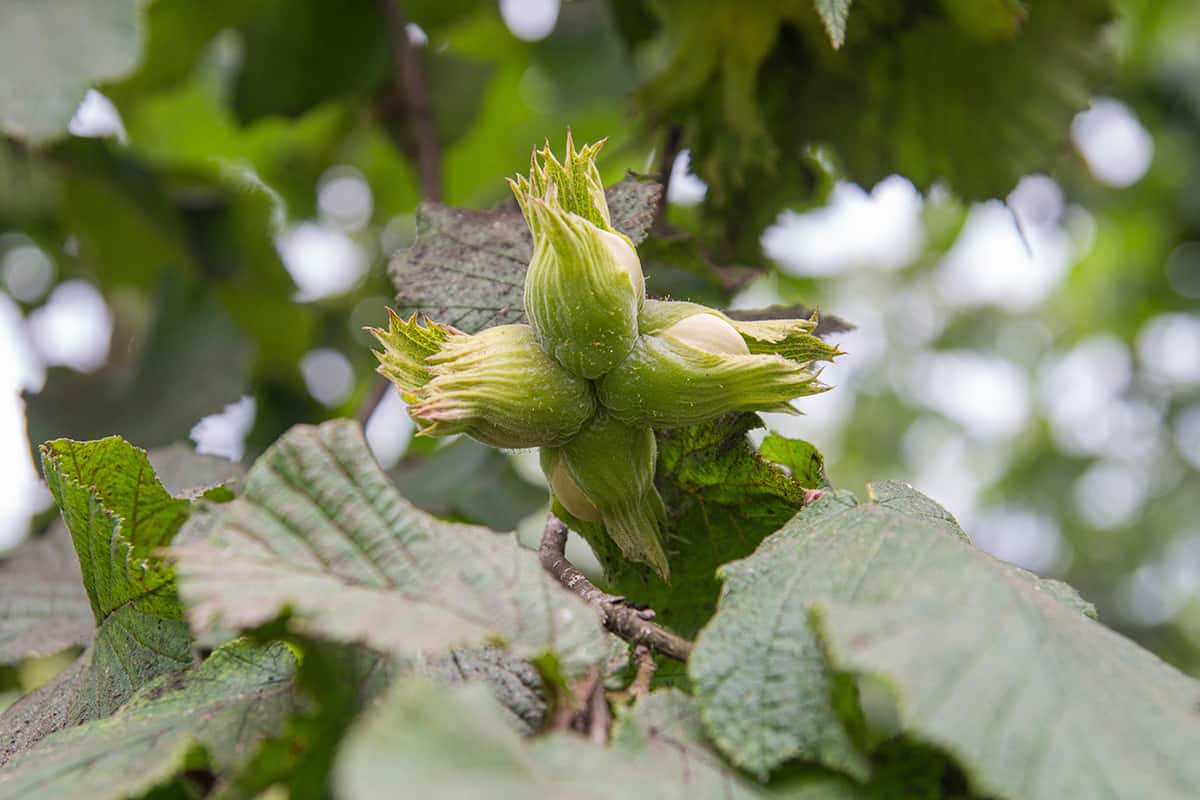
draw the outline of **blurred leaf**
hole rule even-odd
[[[402,656],[495,641],[506,642],[518,656],[554,657],[565,674],[579,674],[604,657],[604,637],[593,610],[561,588],[544,572],[533,553],[520,549],[513,539],[484,529],[440,522],[407,504],[377,465],[355,423],[334,420],[319,427],[297,426],[268,450],[248,473],[243,494],[229,505],[207,543],[177,550],[181,591],[195,629],[204,640],[219,640],[223,629],[254,628],[286,614],[289,625],[304,636],[346,642],[362,642],[380,652]]]
[[[143,37],[142,0],[57,0],[54,4],[35,0],[8,0],[0,5],[0,130],[17,138],[40,143],[64,134],[87,90],[101,81],[117,78],[133,70],[139,61]]]
[[[222,30],[235,28],[264,5],[264,0],[155,0],[147,4],[145,15],[145,44],[141,61],[137,71],[116,82],[106,84],[103,91],[121,108],[131,99],[166,90],[185,80],[211,40]]]
[[[814,4],[825,26],[834,49],[840,48],[844,42],[847,19],[852,0],[814,0]]]
[[[235,770],[253,750],[257,741],[278,729],[295,706],[291,679],[296,660],[283,643],[260,647],[240,639],[217,649],[203,664],[179,675],[166,675],[147,685],[113,716],[60,732],[34,748],[13,758],[0,775],[0,800],[36,797],[87,797],[96,800],[117,800],[146,792],[164,784],[182,770],[209,767],[221,772]]]
[[[185,439],[193,426],[205,415],[220,412],[225,405],[236,400],[249,389],[252,346],[228,318],[198,287],[189,287],[177,278],[168,277],[161,287],[156,301],[157,317],[144,336],[130,344],[136,349],[128,364],[117,362],[92,375],[53,368],[41,393],[25,396],[30,437],[34,442],[64,436],[84,440],[119,434],[148,447],[164,445]]]
[[[55,524],[48,532],[26,543],[0,562],[0,663],[11,664],[30,656],[50,655],[72,645],[86,644],[92,639],[95,622],[82,586],[80,569],[69,535],[64,527]]]
[[[546,505],[548,495],[545,489],[531,485],[519,475],[506,454],[465,437],[426,456],[409,456],[389,472],[399,491],[417,507],[436,515],[485,526],[498,531],[514,531],[518,522]]]
[[[246,121],[272,115],[296,116],[332,97],[365,91],[385,75],[389,58],[386,18],[380,3],[375,0],[351,0],[339,3],[329,3],[322,0],[265,0],[260,11],[241,28],[245,56],[234,87],[233,104],[239,119]]]
[[[511,728],[499,703],[481,686],[446,691],[419,679],[408,678],[398,681],[383,700],[352,729],[340,753],[333,778],[337,795],[362,799],[394,797],[397,792],[426,797],[473,797],[485,786],[488,797],[497,800],[526,800],[531,797],[619,800],[652,796],[666,800],[749,799],[776,796],[739,776],[696,739],[698,725],[671,717],[689,702],[681,695],[651,699],[645,712],[636,708],[630,721],[623,723],[612,748],[599,747],[575,735],[560,732],[525,741]],[[843,784],[822,778],[805,788],[777,796],[813,800],[853,800]]]
[[[723,750],[741,764],[764,772],[794,755],[815,710],[828,706],[828,671],[821,652],[828,652],[834,669],[871,675],[896,692],[902,731],[940,747],[959,760],[973,787],[991,795],[1037,798],[1072,796],[1186,797],[1200,781],[1193,753],[1200,740],[1200,719],[1195,710],[1200,686],[1082,613],[1087,607],[1070,588],[995,560],[972,547],[949,513],[905,484],[882,483],[871,486],[871,501],[860,505],[845,492],[818,501],[763,544],[753,556],[722,568],[725,587],[720,610],[699,638],[690,666],[707,727]],[[823,647],[807,626],[811,609]]]
[[[522,320],[524,275],[532,254],[532,239],[518,210],[513,206],[485,212],[459,209],[428,202],[418,208],[418,231],[416,244],[392,261],[388,270],[397,289],[401,313],[419,311],[440,322],[470,332]],[[649,179],[632,174],[607,190],[613,226],[637,243],[644,239],[655,214],[661,187]]]

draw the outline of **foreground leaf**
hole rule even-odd
[[[903,732],[940,747],[959,760],[974,790],[1009,798],[1188,797],[1200,783],[1200,763],[1193,757],[1200,742],[1200,685],[1089,618],[1087,605],[1062,583],[1042,580],[974,549],[949,513],[904,484],[885,483],[872,486],[871,502],[860,504],[844,493],[821,499],[764,543],[753,556],[722,569],[726,584],[720,610],[698,640],[690,667],[707,727],[725,753],[754,770],[765,771],[793,756],[809,754],[805,746],[823,728],[814,721],[827,713],[831,690],[822,650],[828,650],[834,669],[872,674],[896,692]],[[820,627],[821,647],[808,626],[810,611]]]
[[[59,0],[51,4],[40,0],[8,0],[0,5],[0,132],[37,143],[64,134],[88,88],[103,80],[116,78],[134,69],[140,57],[142,35],[141,0]]]
[[[135,796],[167,782],[184,767],[210,766],[220,773],[232,770],[247,759],[259,739],[274,732],[294,708],[294,695],[290,679],[296,663],[286,645],[257,646],[238,640],[216,650],[202,665],[179,676],[164,676],[145,687],[113,716],[57,733],[11,761],[0,774],[0,800],[39,797],[85,797],[95,800]]]
[[[582,672],[604,657],[604,637],[594,611],[560,587],[543,571],[534,554],[519,547],[513,538],[481,528],[444,523],[408,505],[375,462],[355,423],[335,420],[319,427],[297,426],[267,451],[246,476],[243,495],[229,504],[206,543],[177,549],[180,589],[195,629],[204,640],[219,640],[227,629],[252,629],[286,614],[295,631],[314,638],[364,644],[378,651],[403,656],[500,641],[525,658],[553,655],[568,674]]]
[[[388,271],[398,291],[401,314],[419,311],[444,324],[472,333],[490,326],[518,322],[524,319],[523,304],[524,276],[532,254],[532,238],[517,208],[481,212],[454,208],[434,203],[423,203],[419,209],[417,243],[391,263]],[[606,190],[613,226],[637,243],[645,237],[656,211],[662,187],[653,181],[630,173],[624,180]]]
[[[170,543],[189,512],[190,501],[170,496],[156,478],[147,455],[116,436],[94,442],[51,441],[40,448],[46,481],[61,511],[80,561],[82,582],[96,623],[95,639],[86,655],[90,664],[83,683],[77,687],[69,715],[71,723],[109,715],[150,678],[191,665],[190,635],[175,593],[173,569],[154,554]]]
[[[508,724],[501,706],[482,686],[471,686],[456,690],[441,689],[419,679],[399,680],[382,702],[357,724],[345,741],[333,776],[337,797],[358,800],[404,796],[423,797],[476,797],[483,787],[491,800],[527,800],[532,797],[595,800],[662,798],[666,800],[743,799],[776,796],[741,777],[706,748],[686,709],[687,699],[681,694],[651,701],[646,711],[637,710],[622,726],[613,748],[602,748],[572,734],[557,733],[525,741]],[[823,779],[777,796],[823,800],[852,800],[840,782]]]

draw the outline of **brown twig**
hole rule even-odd
[[[560,584],[597,609],[605,628],[629,642],[645,645],[657,652],[680,661],[687,661],[692,647],[691,642],[650,621],[654,615],[653,610],[639,610],[625,603],[624,598],[607,594],[590,582],[565,556],[567,526],[552,513],[547,518],[545,530],[538,552],[542,565]]]
[[[410,128],[413,145],[407,153],[415,164],[423,198],[427,200],[438,201],[442,199],[441,150],[436,128],[426,71],[419,51],[411,42],[407,28],[408,22],[400,0],[382,0],[383,10],[387,19],[394,66],[395,98]],[[355,416],[364,428],[391,385],[385,377],[377,376]]]
[[[634,678],[625,691],[628,696],[636,698],[645,696],[649,694],[653,676],[656,670],[656,663],[650,650],[646,645],[640,644],[635,647],[634,656],[637,666]]]
[[[667,130],[659,163],[658,176],[662,188],[655,215],[653,226],[655,231],[661,233],[666,230],[665,214],[668,201],[668,194],[674,164],[681,150],[682,140],[682,129],[680,125],[673,123]]]
[[[408,22],[400,0],[383,0],[388,22],[399,101],[412,132],[415,152],[410,154],[415,161],[424,200],[440,201],[442,196],[441,161],[440,143],[438,138],[425,68],[419,52],[410,40],[407,28]]]

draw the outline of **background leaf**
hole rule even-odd
[[[142,0],[62,0],[53,4],[30,0],[12,0],[0,6],[0,132],[32,141],[43,141],[66,133],[67,126],[88,88],[103,80],[116,78],[132,70],[138,62],[142,44]]]
[[[578,674],[602,659],[606,647],[595,612],[553,582],[532,553],[519,547],[513,538],[484,529],[441,522],[407,504],[375,462],[356,423],[335,420],[318,427],[298,426],[272,446],[247,474],[242,496],[230,503],[205,544],[177,549],[181,593],[196,631],[204,640],[220,639],[221,630],[255,628],[286,614],[290,625],[306,637],[365,644],[381,652],[402,656],[500,640],[524,657],[554,656],[567,674]]]

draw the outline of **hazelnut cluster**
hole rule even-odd
[[[700,304],[647,299],[639,256],[632,242],[613,227],[596,161],[602,142],[576,149],[568,133],[565,159],[560,162],[547,147],[533,153],[530,174],[510,181],[535,242],[524,286],[524,307],[529,324],[501,325],[470,335],[415,314],[406,320],[391,312],[388,330],[370,329],[381,344],[379,372],[397,385],[422,435],[464,434],[499,448],[540,448],[542,469],[560,506],[581,521],[600,522],[626,558],[650,565],[665,581],[670,575],[664,542],[665,510],[653,482],[656,460],[654,429],[695,425],[731,411],[794,411],[789,401],[825,390],[814,364],[838,356],[838,350],[812,335],[815,319],[739,321]]]

